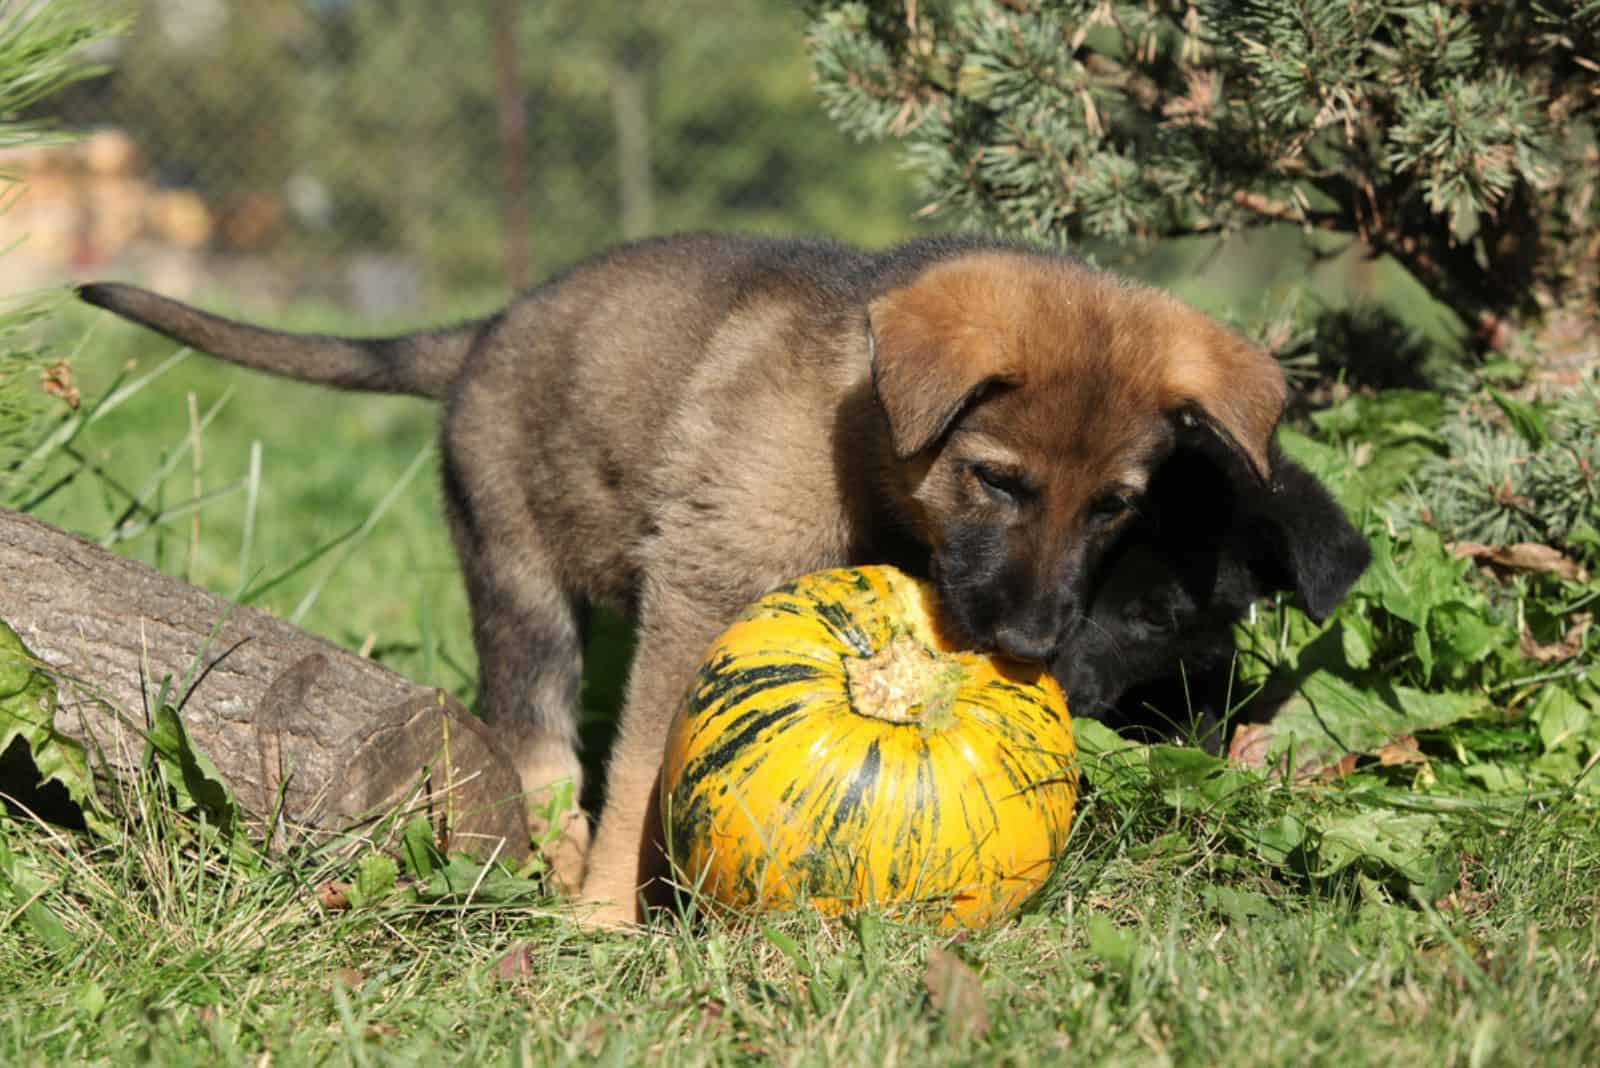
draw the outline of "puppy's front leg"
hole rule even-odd
[[[649,583],[641,609],[638,646],[630,673],[627,698],[607,771],[606,799],[590,854],[580,898],[585,910],[582,921],[594,926],[616,926],[641,921],[640,896],[652,905],[666,902],[668,869],[661,841],[658,784],[666,733],[706,650],[732,616],[706,606],[687,594],[662,583]]]

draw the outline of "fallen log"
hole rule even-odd
[[[57,679],[56,731],[85,744],[101,771],[123,779],[140,773],[147,710],[164,681],[192,742],[212,760],[247,817],[317,833],[346,833],[400,804],[426,809],[447,823],[452,848],[519,861],[528,855],[528,825],[514,768],[482,724],[458,702],[257,609],[240,606],[19,513],[0,509],[0,615]]]

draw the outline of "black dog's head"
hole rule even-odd
[[[1271,485],[1263,486],[1230,470],[1230,458],[1202,447],[1179,447],[1156,472],[1135,518],[1099,565],[1088,615],[1052,666],[1074,715],[1085,715],[1122,730],[1148,736],[1168,736],[1189,725],[1205,731],[1226,711],[1234,650],[1232,627],[1258,599],[1283,590],[1294,594],[1309,615],[1320,620],[1335,607],[1368,564],[1371,550],[1328,493],[1307,470],[1273,450]]]

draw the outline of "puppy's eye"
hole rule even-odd
[[[1123,515],[1133,507],[1133,502],[1127,495],[1120,493],[1108,493],[1097,498],[1091,503],[1089,511],[1091,518],[1097,521],[1110,521]]]
[[[986,494],[996,503],[1009,504],[1018,504],[1032,494],[1030,488],[1023,476],[997,469],[981,463],[969,464],[969,473]]]

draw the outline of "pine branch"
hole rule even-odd
[[[961,3],[812,3],[814,71],[828,111],[855,136],[901,140],[933,208],[968,221],[1062,243],[1099,235],[1149,239],[1283,222],[1349,232],[1400,261],[1469,325],[1531,314],[1546,298],[1600,302],[1600,79],[1600,1],[1446,5],[1387,0],[967,0]]]

